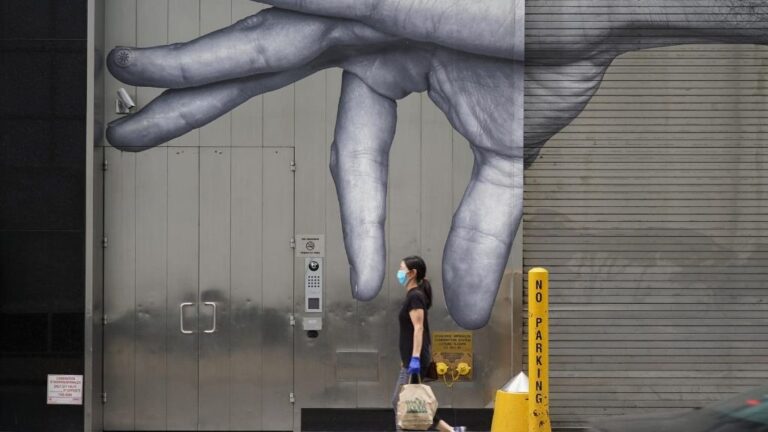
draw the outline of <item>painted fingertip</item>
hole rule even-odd
[[[490,320],[503,273],[508,257],[508,249],[496,240],[489,237],[477,236],[474,232],[454,229],[449,236],[444,253],[443,262],[443,281],[446,304],[451,316],[457,324],[466,329],[473,330],[484,327]]]
[[[355,299],[362,301],[369,301],[375,298],[380,291],[383,283],[383,273],[380,275],[370,270],[366,271],[358,272],[354,266],[350,266],[350,282],[352,290],[352,294]]]
[[[473,315],[466,315],[462,313],[457,314],[452,316],[453,318],[459,326],[467,330],[478,330],[486,326],[490,320],[491,315],[490,311],[486,312],[478,312]]]
[[[122,67],[126,67],[130,66],[133,62],[135,57],[134,51],[130,48],[126,47],[117,47],[111,51],[109,55],[110,62],[117,66]]]
[[[446,302],[449,313],[456,323],[463,328],[469,330],[476,330],[485,327],[491,319],[492,312],[495,296],[491,297],[487,292],[473,293],[465,288],[460,288],[451,283],[446,283],[444,288],[446,292]],[[450,292],[456,293],[463,292],[465,296],[453,295],[447,295]]]
[[[139,152],[149,147],[147,146],[137,145],[138,138],[136,134],[132,133],[129,127],[124,124],[131,117],[127,116],[109,123],[106,132],[106,138],[110,145],[122,151],[133,152]]]
[[[106,61],[107,68],[113,77],[124,83],[131,83],[133,71],[135,69],[136,57],[136,52],[134,49],[127,47],[117,47],[112,49],[108,55]]]

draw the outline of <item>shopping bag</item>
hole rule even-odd
[[[438,407],[438,403],[431,388],[427,385],[420,383],[414,384],[410,383],[402,386],[399,395],[397,407],[397,425],[399,429],[406,430],[427,430],[431,426]]]

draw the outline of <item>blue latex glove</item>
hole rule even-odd
[[[420,358],[414,355],[411,359],[408,367],[408,371],[409,375],[416,375],[420,374]]]

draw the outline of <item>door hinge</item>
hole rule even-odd
[[[291,237],[289,243],[291,248],[294,249],[296,248],[296,241],[294,237]]]
[[[102,404],[105,404],[107,401],[107,394],[108,393],[105,392],[101,393],[101,400]]]
[[[294,404],[295,402],[295,395],[292,391],[290,394],[289,392],[289,400],[291,404]]]
[[[290,161],[290,170],[293,172],[297,171],[296,170],[296,164],[294,160]]]
[[[106,236],[102,238],[102,248],[107,248],[108,246],[108,239]]]
[[[108,161],[105,159],[104,158],[102,165],[102,169],[103,171],[107,171],[108,169]]]
[[[296,321],[294,313],[289,316],[289,320],[290,326],[294,326],[296,325]]]
[[[107,325],[108,323],[108,318],[106,314],[104,315],[103,315],[102,319],[102,323],[103,325]]]

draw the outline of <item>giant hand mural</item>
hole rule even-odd
[[[396,101],[411,93],[426,91],[455,129],[469,140],[476,160],[471,179],[456,214],[444,249],[443,280],[448,311],[458,324],[471,330],[487,324],[522,211],[523,150],[530,154],[575,118],[593,95],[611,61],[626,51],[690,43],[768,43],[768,5],[762,0],[657,0],[606,2],[598,0],[553,1],[531,0],[526,4],[571,25],[575,30],[568,40],[556,39],[543,46],[525,46],[525,63],[521,29],[522,0],[262,0],[275,7],[187,43],[149,48],[115,47],[106,62],[112,74],[126,84],[170,89],[137,113],[111,123],[106,134],[111,145],[126,151],[139,151],[156,146],[210,122],[254,96],[283,87],[323,69],[336,66],[345,70],[332,154],[331,168],[339,199],[353,297],[364,301],[375,297],[383,284],[385,268],[384,224],[389,150],[396,127]],[[531,118],[526,136],[522,136],[523,83],[546,95],[553,75],[576,77],[580,85],[555,92],[567,106],[566,115]],[[604,17],[600,23],[587,21],[594,13]]]

